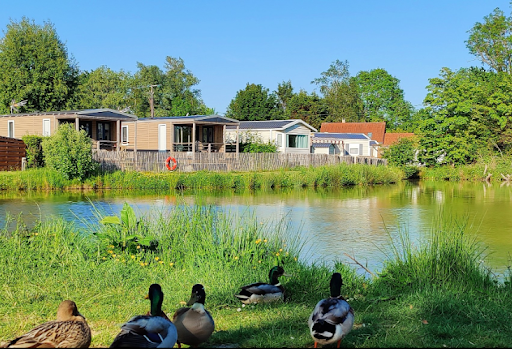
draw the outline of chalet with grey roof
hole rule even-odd
[[[26,135],[50,136],[55,133],[59,125],[66,123],[70,123],[74,125],[77,130],[85,130],[93,142],[93,146],[98,149],[115,149],[119,150],[121,146],[121,124],[135,123],[137,120],[137,116],[110,109],[89,109],[85,110],[62,111],[50,112],[18,113],[0,115],[0,136],[15,138],[20,138]]]
[[[312,134],[317,131],[314,127],[299,119],[291,119],[289,120],[250,121],[240,121],[238,129],[238,132],[234,126],[226,126],[226,137],[232,141],[237,143],[237,136],[242,141],[250,137],[256,137],[263,143],[274,143],[277,147],[277,151],[281,153],[285,153],[306,154],[310,153]]]
[[[122,144],[137,150],[158,151],[185,152],[191,153],[200,152],[226,152],[226,146],[229,142],[225,138],[225,131],[226,127],[233,127],[234,131],[238,129],[239,121],[227,117],[216,115],[194,115],[190,116],[157,117],[153,118],[139,118],[136,123],[122,123],[122,133],[123,135]],[[239,145],[234,145],[234,150],[237,151]]]

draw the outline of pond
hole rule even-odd
[[[22,214],[24,221],[30,225],[41,217],[57,215],[76,222],[79,226],[86,227],[88,222],[98,222],[97,211],[107,215],[119,214],[125,201],[133,206],[138,214],[167,209],[179,203],[211,205],[231,215],[243,215],[252,214],[263,223],[273,224],[283,220],[287,222],[291,233],[300,235],[304,242],[300,258],[309,263],[320,262],[330,264],[337,260],[352,264],[362,273],[379,271],[391,252],[390,237],[396,239],[401,231],[407,233],[416,246],[428,236],[438,217],[442,216],[469,223],[468,233],[476,236],[486,250],[487,257],[485,263],[500,277],[510,264],[510,253],[512,249],[512,187],[498,184],[437,182],[421,181],[368,187],[354,187],[339,189],[303,189],[235,192],[231,190],[216,192],[171,192],[165,193],[129,191],[53,192],[0,192],[0,227],[4,227],[7,214],[15,215]]]

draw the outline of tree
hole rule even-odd
[[[332,63],[327,71],[321,73],[321,77],[315,79],[311,82],[320,86],[320,90],[324,97],[328,109],[329,115],[326,117],[325,122],[339,122],[343,120],[350,121],[361,121],[363,115],[362,104],[355,81],[350,78],[348,61],[343,61],[337,60]]]
[[[309,94],[306,91],[302,90],[298,93],[293,95],[288,102],[287,114],[290,119],[301,119],[313,127],[319,130],[324,119],[327,114],[327,107],[324,100],[315,93]]]
[[[426,106],[422,112],[424,118],[419,125],[421,134],[419,160],[427,165],[446,164],[464,164],[473,162],[479,154],[495,151],[501,151],[512,152],[512,144],[509,130],[512,126],[512,78],[508,73],[500,72],[492,72],[476,68],[464,68],[454,72],[447,68],[443,68],[440,77],[429,80],[428,93],[424,101]]]
[[[291,81],[284,82],[284,80],[282,83],[278,84],[278,88],[276,92],[277,97],[279,106],[283,115],[286,115],[287,113],[288,104],[290,100],[294,95],[292,86]]]
[[[279,114],[278,104],[276,95],[272,93],[261,85],[251,84],[247,83],[246,88],[238,91],[235,98],[230,103],[226,112],[226,116],[241,121],[251,121],[272,120],[276,119]]]
[[[42,145],[45,163],[48,168],[57,170],[63,174],[65,178],[82,180],[88,177],[96,168],[96,166],[92,158],[92,147],[91,140],[87,135],[85,130],[76,131],[73,123],[66,123],[59,126],[55,134],[43,140]]]
[[[385,121],[387,130],[393,130],[403,125],[407,125],[411,120],[413,108],[409,102],[405,101],[403,91],[399,86],[399,80],[391,75],[384,69],[379,68],[373,70],[360,72],[353,78],[358,88],[359,95],[362,101],[364,120],[374,122]]]
[[[484,23],[477,22],[468,33],[470,34],[466,44],[471,54],[477,56],[480,61],[490,67],[497,72],[507,72],[509,75],[512,71],[512,17],[506,17],[501,9],[497,8],[489,15],[484,17]]]
[[[77,82],[78,69],[72,57],[68,56],[67,48],[59,38],[52,23],[46,22],[41,26],[24,17],[20,22],[11,21],[7,26],[7,30],[4,37],[0,41],[0,112],[8,114],[10,104],[13,99],[17,101],[27,100],[27,104],[23,107],[25,111],[51,111],[64,109],[69,98],[73,95]]]
[[[116,72],[105,66],[103,66],[89,72],[82,72],[79,77],[79,83],[72,107],[74,109],[88,109],[101,108],[122,109],[128,107],[133,108],[129,100],[129,87],[133,81],[132,76],[124,71]]]
[[[131,91],[131,95],[134,100],[135,109],[138,116],[145,117],[151,116],[150,100],[152,89],[153,95],[154,116],[175,116],[213,114],[213,109],[208,108],[201,99],[200,90],[192,88],[200,82],[185,66],[184,61],[180,58],[167,57],[166,56],[165,71],[154,65],[148,66],[138,63],[138,70],[135,74]]]

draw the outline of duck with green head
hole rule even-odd
[[[318,302],[308,320],[309,329],[314,342],[314,347],[317,348],[317,344],[325,345],[337,342],[338,349],[342,340],[352,329],[354,322],[354,310],[345,299],[341,295],[342,278],[340,273],[333,273],[330,283],[330,297],[322,300]]]
[[[165,315],[162,311],[163,293],[159,284],[152,284],[149,289],[148,297],[150,300],[150,314],[134,316],[127,322],[121,326],[121,331],[116,337],[110,347],[111,348],[131,347],[138,348],[172,348],[175,344],[177,340],[177,331],[174,325]]]
[[[182,344],[186,344],[192,347],[196,347],[209,339],[215,328],[215,323],[210,313],[204,307],[206,294],[203,285],[199,284],[195,284],[192,289],[191,299],[187,303],[188,307],[184,307],[177,310],[174,315],[172,320],[176,327],[178,332],[178,344],[180,348]]]
[[[279,277],[284,276],[292,276],[285,273],[283,267],[279,266],[274,266],[269,273],[269,283],[257,282],[241,287],[241,291],[237,294],[235,296],[244,304],[273,302],[284,298],[284,288],[279,281]]]

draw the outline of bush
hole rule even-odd
[[[64,124],[59,126],[57,132],[53,135],[43,140],[42,145],[45,163],[48,168],[57,170],[61,173],[68,179],[75,179],[83,180],[93,173],[96,169],[96,165],[92,158],[92,146],[91,141],[84,130],[76,131],[73,124]]]
[[[26,135],[21,138],[26,145],[26,152],[27,164],[29,168],[35,168],[44,167],[44,158],[41,144],[45,137],[34,135]]]
[[[277,147],[275,143],[271,142],[264,143],[259,135],[248,131],[241,135],[240,147],[240,151],[246,153],[277,153]]]
[[[388,160],[388,164],[400,167],[413,164],[414,163],[415,153],[416,151],[415,140],[408,138],[400,138],[396,143],[391,145],[383,151],[382,157]]]

